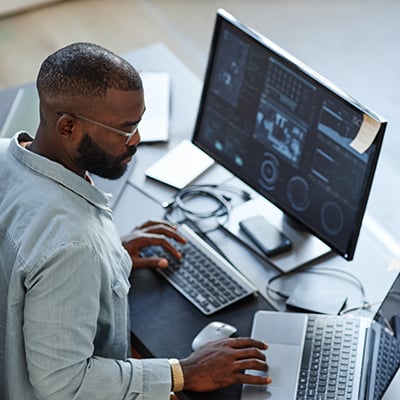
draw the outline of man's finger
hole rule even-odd
[[[133,265],[134,269],[147,268],[164,268],[168,267],[168,260],[164,258],[150,257],[134,257],[133,260]]]

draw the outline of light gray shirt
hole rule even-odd
[[[67,400],[72,399],[93,400],[132,399],[155,400],[169,399],[171,384],[170,368],[167,359],[136,360],[128,357],[128,295],[131,259],[123,247],[113,222],[108,196],[74,173],[55,162],[31,152],[19,145],[17,135],[11,139],[0,139],[0,400]]]

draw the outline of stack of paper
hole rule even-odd
[[[168,73],[164,72],[140,72],[143,81],[146,109],[139,126],[139,130],[142,142],[149,142],[168,141],[170,106],[170,77]]]

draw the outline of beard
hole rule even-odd
[[[79,166],[87,171],[103,178],[112,179],[112,180],[120,178],[127,170],[127,163],[122,163],[126,158],[135,154],[137,149],[136,146],[130,146],[124,154],[118,157],[113,156],[102,149],[85,133],[77,148],[78,156],[75,161]]]

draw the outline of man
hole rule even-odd
[[[40,101],[40,122],[34,141],[25,133],[19,133],[12,140],[0,140],[0,398],[22,400],[45,399],[108,399],[168,399],[171,390],[209,391],[237,383],[269,384],[271,378],[244,373],[247,368],[266,372],[265,344],[248,338],[230,339],[206,345],[183,360],[152,359],[142,360],[128,358],[128,344],[127,297],[131,268],[166,267],[168,262],[163,259],[140,259],[139,252],[143,246],[154,244],[162,245],[176,257],[181,255],[167,241],[166,236],[182,242],[174,227],[166,223],[150,222],[134,230],[122,243],[114,226],[107,196],[93,186],[89,173],[112,179],[120,177],[124,172],[140,140],[138,125],[145,111],[142,82],[136,70],[126,61],[102,47],[87,43],[74,43],[52,54],[43,63],[37,76],[37,85]]]

